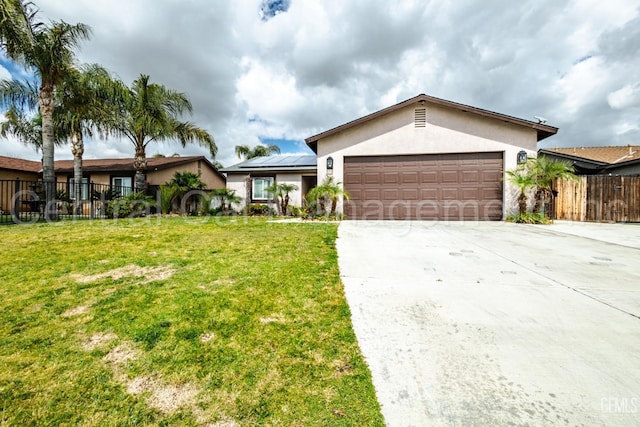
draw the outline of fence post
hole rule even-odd
[[[11,211],[13,222],[17,224],[20,222],[20,205],[21,203],[19,195],[20,193],[20,178],[16,178],[15,183],[14,191],[13,200]]]
[[[95,185],[93,181],[91,181],[89,185],[89,194],[88,194],[90,206],[90,218],[94,220],[95,214],[95,205],[96,201],[94,196],[95,194]]]

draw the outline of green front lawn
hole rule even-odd
[[[335,246],[336,226],[331,224],[274,224],[262,219],[153,218],[136,220],[63,222],[59,223],[0,227],[3,250],[0,261],[0,425],[123,425],[168,425],[233,426],[256,425],[300,426],[383,425],[368,370],[358,348],[339,276]]]

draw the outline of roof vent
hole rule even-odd
[[[415,128],[422,128],[426,127],[426,108],[419,108],[415,109]]]

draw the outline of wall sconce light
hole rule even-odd
[[[523,164],[527,163],[528,157],[527,153],[523,150],[521,150],[517,155],[517,164]]]
[[[426,104],[426,101],[424,100],[420,100],[419,103],[422,107],[423,106]]]
[[[332,157],[328,157],[326,160],[326,164],[327,172],[328,175],[332,175],[333,171],[334,162]]]

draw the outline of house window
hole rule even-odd
[[[81,200],[89,200],[89,178],[82,178],[80,184],[80,196]],[[74,178],[69,178],[69,187],[68,185],[69,193],[69,198],[74,201],[76,196],[76,191],[77,191]]]
[[[129,195],[132,191],[133,181],[131,177],[112,177],[111,181],[112,189],[115,192],[120,196],[125,196]]]
[[[272,194],[265,190],[273,184],[273,177],[260,177],[258,178],[253,178],[252,183],[252,200],[269,200],[272,198]]]

